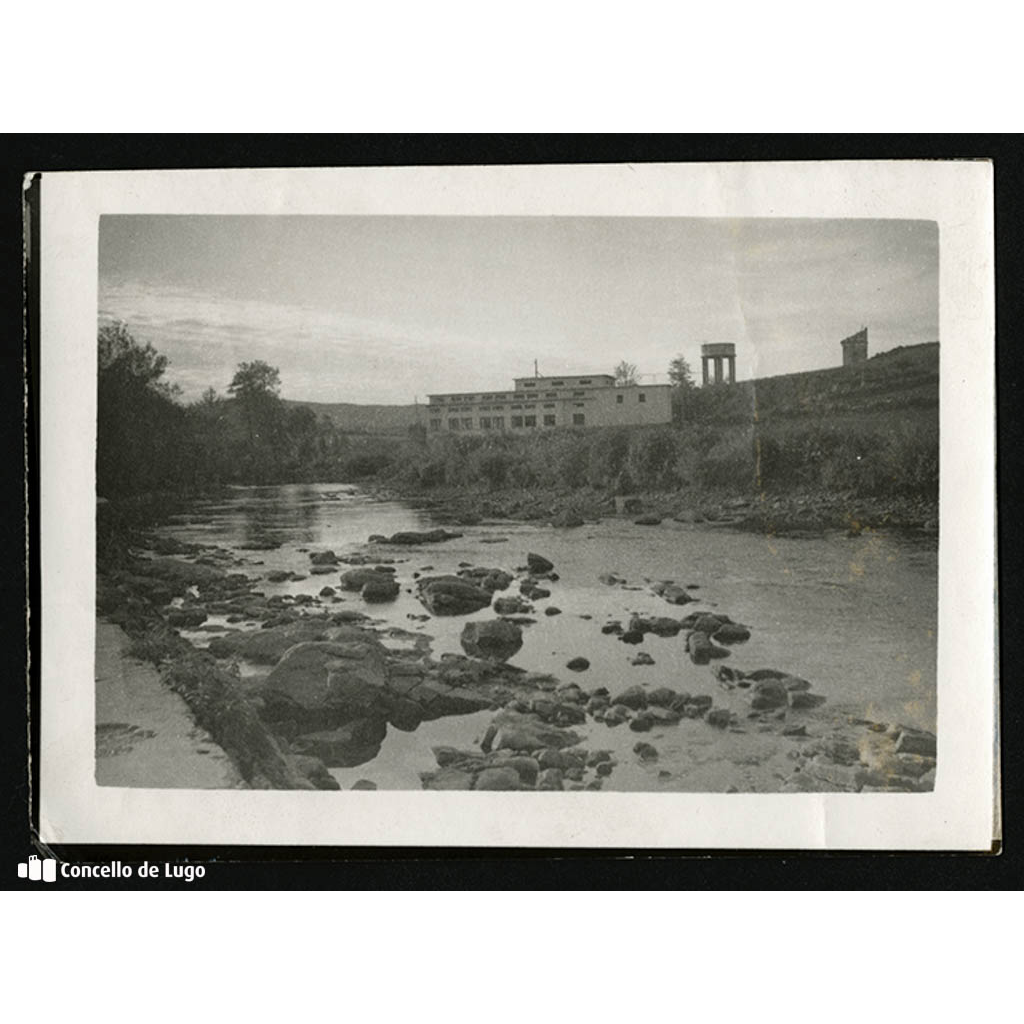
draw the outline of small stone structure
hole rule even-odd
[[[708,343],[701,346],[702,371],[702,380],[704,385],[711,383],[734,383],[736,378],[735,369],[735,345],[731,343]],[[728,376],[725,375],[725,366],[727,362]],[[710,372],[713,366],[713,374]]]
[[[849,366],[867,360],[868,334],[866,326],[858,332],[841,340],[843,352],[843,366]]]

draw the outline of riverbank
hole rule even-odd
[[[640,493],[617,497],[599,489],[478,488],[448,487],[423,489],[368,485],[366,489],[381,499],[406,501],[418,508],[430,510],[439,520],[467,526],[489,519],[560,523],[576,519],[588,521],[611,517],[656,519],[729,528],[768,535],[798,537],[837,529],[855,535],[864,530],[890,529],[938,537],[938,502],[912,497],[865,498],[846,493],[800,491],[784,495],[737,496],[715,491],[693,489]]]
[[[99,786],[195,789],[248,788],[224,750],[195,721],[184,700],[165,686],[155,668],[126,654],[132,640],[124,630],[113,624],[98,620],[96,632],[96,781]]]

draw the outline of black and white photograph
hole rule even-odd
[[[226,182],[159,176],[176,201],[100,205],[91,244],[92,347],[76,381],[91,429],[92,630],[75,653],[78,705],[90,738],[89,777],[76,779],[125,815],[159,792],[163,818],[149,814],[142,833],[196,839],[189,808],[222,807],[216,828],[233,829],[253,791],[273,791],[277,840],[313,793],[318,823],[346,840],[384,843],[406,826],[429,840],[431,820],[449,816],[475,830],[473,843],[538,840],[568,831],[683,845],[693,807],[703,812],[694,845],[880,844],[929,841],[889,831],[964,781],[958,699],[992,722],[994,680],[958,678],[965,691],[946,701],[952,666],[943,660],[943,544],[951,529],[942,495],[967,469],[944,445],[964,411],[946,374],[970,354],[963,318],[949,314],[940,270],[963,257],[935,215],[848,209],[825,168],[778,187],[805,200],[819,181],[807,214],[704,200],[699,180],[676,177],[681,202],[499,205],[484,172],[463,169],[472,201],[457,209],[236,203]]]

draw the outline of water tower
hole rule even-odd
[[[736,378],[735,369],[735,345],[731,343],[709,343],[701,345],[702,376],[704,385],[711,383],[734,383]],[[726,362],[728,376],[726,376]]]

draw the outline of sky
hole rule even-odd
[[[870,353],[938,340],[938,226],[925,221],[554,217],[116,216],[101,217],[99,241],[99,322],[122,321],[139,341],[150,343],[170,360],[166,378],[180,386],[185,400],[195,399],[209,386],[224,394],[239,362],[261,359],[280,369],[282,397],[304,401],[410,404],[434,392],[499,390],[510,387],[512,378],[532,374],[535,360],[542,375],[610,373],[621,359],[636,364],[643,382],[665,382],[669,362],[681,353],[700,379],[700,345],[707,342],[735,342],[739,380],[840,365],[841,339],[867,326]]]

